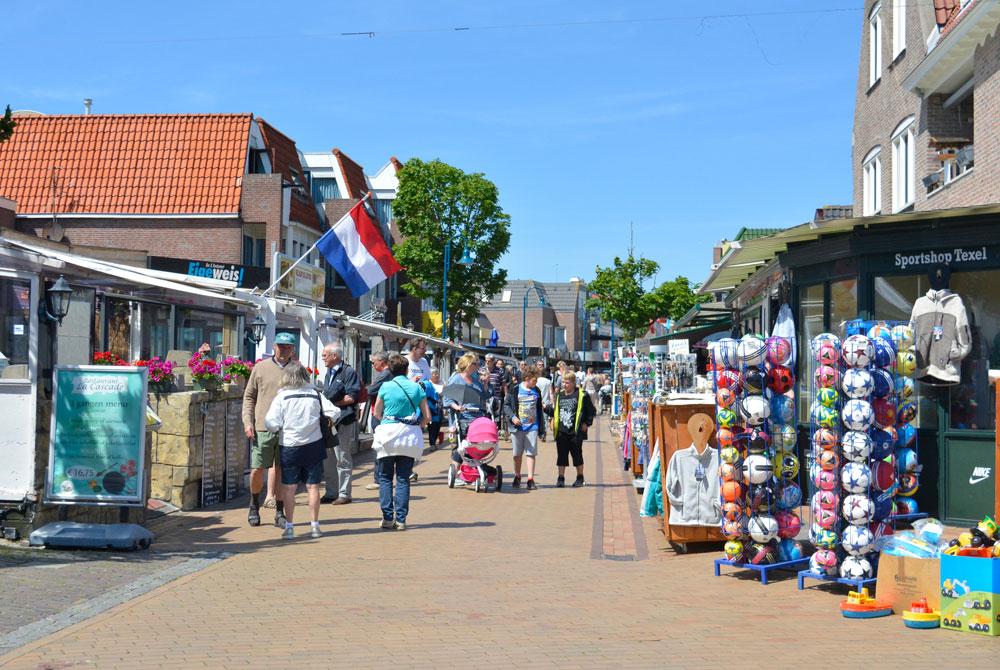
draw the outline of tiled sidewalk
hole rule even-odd
[[[850,667],[875,663],[886,668],[995,667],[1000,640],[944,631],[907,631],[897,617],[864,622],[843,620],[836,609],[840,597],[817,587],[797,592],[793,578],[765,586],[733,576],[711,577],[714,552],[676,555],[668,549],[653,520],[635,517],[638,501],[608,439],[585,446],[588,485],[581,489],[554,489],[554,444],[543,443],[539,471],[540,490],[479,494],[444,486],[448,454],[436,451],[420,466],[421,480],[414,488],[408,532],[380,532],[374,493],[356,489],[355,505],[323,508],[325,537],[281,542],[274,527],[246,528],[244,509],[188,515],[159,540],[195,551],[230,551],[234,556],[0,658],[0,666],[12,668],[142,668],[372,667],[439,668],[466,666],[601,668]],[[510,455],[507,450],[498,460],[509,473]],[[603,425],[592,437],[609,436]]]

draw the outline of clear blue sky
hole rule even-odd
[[[681,273],[698,282],[707,276],[712,244],[746,226],[782,227],[808,221],[817,205],[851,203],[850,139],[863,0],[707,0],[696,3],[640,1],[612,3],[577,0],[313,2],[202,2],[194,3],[78,2],[8,3],[3,11],[5,68],[0,81],[0,103],[50,113],[79,113],[84,96],[94,98],[94,113],[254,112],[294,138],[304,152],[340,147],[373,173],[391,156],[438,158],[469,171],[483,172],[499,186],[503,206],[513,219],[512,247],[502,262],[511,277],[564,281],[573,274],[591,278],[594,267],[628,251],[628,222],[634,222],[638,252],[661,263],[660,281]],[[632,21],[698,15],[714,19]],[[375,31],[374,36],[341,37],[340,32]],[[850,9],[842,12],[782,14],[822,9]]]

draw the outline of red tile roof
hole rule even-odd
[[[53,168],[58,168],[58,213],[137,214],[238,214],[242,179],[245,169],[251,114],[191,115],[63,115],[20,118],[10,141],[0,145],[0,194],[18,201],[19,214],[47,214],[53,211],[52,194]]]
[[[950,11],[947,21],[941,28],[941,37],[946,36],[968,13],[968,11],[977,0],[970,0],[963,5],[957,0],[950,0],[953,6]]]
[[[337,148],[333,148],[332,152],[337,160],[346,181],[344,197],[351,198],[362,198],[369,190],[363,167],[358,164]]]
[[[320,217],[314,205],[299,157],[295,142],[261,118],[257,120],[272,160],[272,170],[281,173],[286,182],[302,184],[302,189],[293,189],[290,207],[290,220],[298,222],[318,230],[322,229]]]
[[[960,7],[960,0],[934,0],[935,21],[940,26],[945,26],[951,17],[955,15]]]

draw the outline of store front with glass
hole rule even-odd
[[[971,351],[962,362],[960,383],[949,385],[916,384],[918,442],[923,469],[916,498],[922,510],[956,523],[976,520],[996,509],[996,440],[995,391],[989,380],[989,371],[1000,369],[1000,244],[989,243],[1000,238],[1000,220],[949,217],[916,223],[874,226],[789,247],[779,260],[790,289],[800,351],[805,351],[810,340],[821,332],[841,333],[841,324],[857,318],[909,322],[914,303],[931,288],[931,275],[944,266],[951,275],[946,287],[960,296],[967,312],[971,335]],[[804,435],[808,431],[811,381],[815,365],[810,356],[799,356],[799,423]]]

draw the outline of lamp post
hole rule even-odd
[[[447,293],[448,273],[451,261],[451,250],[452,242],[450,236],[446,243],[444,251],[443,276],[442,291],[443,295],[442,300],[442,339],[448,340],[447,315]],[[467,267],[473,265],[473,260],[469,252],[468,248],[464,248],[462,256],[458,262],[459,264]]]
[[[528,301],[528,295],[532,287],[528,287],[525,291],[523,298],[522,313],[522,361],[526,362],[527,358],[526,339],[526,313]],[[544,307],[545,303],[544,296],[539,294],[539,307]],[[536,294],[537,292],[537,288],[535,288]]]
[[[258,313],[254,320],[249,324],[247,336],[250,341],[255,345],[259,344],[264,338],[267,324]]]
[[[50,287],[46,290],[46,302],[49,304],[43,304],[44,314],[51,321],[61,324],[63,320],[68,313],[70,305],[70,298],[72,294],[72,289],[66,281],[63,275],[60,275],[57,281]]]

